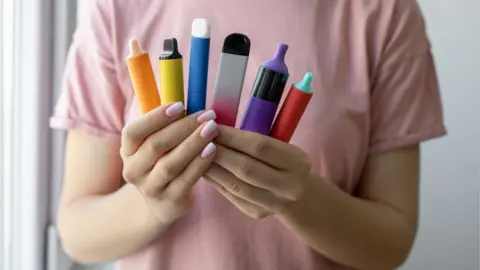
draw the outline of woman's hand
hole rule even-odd
[[[191,190],[197,181],[204,173],[213,160],[216,152],[216,146],[211,142],[217,135],[217,126],[214,120],[216,114],[212,111],[202,112],[179,119],[184,113],[184,106],[181,102],[162,106],[150,112],[126,127],[122,135],[121,155],[124,162],[123,176],[128,183],[136,186],[146,199],[156,220],[163,225],[172,223],[190,209],[192,204]]]
[[[214,185],[217,190],[241,210],[251,217],[257,219],[275,214],[279,214],[288,209],[290,205],[301,200],[304,194],[308,177],[310,176],[311,162],[307,154],[297,147],[259,134],[223,126],[219,126],[219,137],[215,140],[217,144],[217,154],[214,162],[207,171],[205,175],[206,179]]]

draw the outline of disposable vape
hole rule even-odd
[[[250,50],[250,40],[246,35],[238,33],[233,33],[226,37],[223,44],[222,53],[219,62],[215,85],[214,96],[212,105],[212,109],[216,112],[217,117],[216,120],[218,124],[230,126],[234,127],[236,123],[237,114],[243,86]]]
[[[175,38],[164,39],[163,52],[159,58],[158,65],[159,65],[160,83],[160,95],[162,104],[165,104],[173,102],[184,102],[184,94],[183,71],[183,58],[178,49],[178,44]]]
[[[134,91],[139,104],[139,106],[141,113],[146,113],[160,106],[160,97],[150,59],[148,52],[143,50],[137,40],[131,40],[129,43],[129,48],[130,50],[129,55],[126,60],[128,69],[133,86]]]
[[[271,131],[270,136],[285,142],[289,142],[295,131],[311,99],[313,94],[311,87],[312,76],[312,72],[307,72],[304,76],[303,80],[292,85],[284,101],[275,121]]]
[[[200,18],[193,20],[192,26],[189,71],[188,91],[187,110],[187,114],[192,114],[205,109],[207,89],[210,43],[210,25],[208,20]]]
[[[278,106],[283,94],[285,86],[289,76],[288,69],[285,63],[285,55],[288,49],[287,44],[280,44],[273,58],[263,63],[258,72],[245,113],[244,114],[240,128],[244,130],[255,132],[265,135],[268,135],[276,113]]]

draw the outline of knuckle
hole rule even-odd
[[[126,182],[133,184],[135,181],[134,182],[135,177],[135,173],[134,172],[130,167],[127,167],[123,169],[122,175]]]
[[[272,209],[274,213],[274,214],[278,215],[276,214],[281,214],[285,212],[287,208],[285,204],[277,204],[273,206]]]
[[[196,137],[188,137],[182,144],[182,150],[187,151],[191,151],[198,148],[199,147],[199,143]]]
[[[153,137],[149,137],[151,138],[147,139],[146,143],[152,154],[156,154],[163,151],[165,147],[165,142],[164,144],[163,140],[157,139]]]
[[[288,199],[292,201],[298,201],[304,196],[305,190],[304,188],[299,185],[296,186],[291,188],[288,195]]]
[[[243,160],[242,160],[239,167],[239,171],[240,175],[247,178],[251,176],[253,173],[253,167],[251,162],[245,159]]]
[[[255,156],[259,156],[259,157],[263,156],[268,149],[270,142],[267,138],[266,136],[255,136],[253,147],[254,147],[253,150]]]
[[[257,210],[253,211],[251,211],[248,215],[254,219],[259,220],[264,218],[268,215],[267,214],[261,211]]]
[[[238,184],[233,181],[231,181],[229,185],[229,187],[232,193],[236,194],[240,194],[238,193],[242,192],[242,190],[239,184]]]
[[[164,192],[165,188],[169,185],[170,181],[164,178],[158,177],[159,175],[158,174],[150,173],[149,175],[145,177],[139,185],[143,191],[145,195],[152,197],[157,197],[159,196]]]
[[[177,175],[177,170],[175,164],[171,163],[164,163],[161,170],[161,177],[165,180],[170,180],[174,179]]]
[[[170,189],[169,195],[172,199],[177,200],[181,198],[185,193],[188,189],[188,185],[185,179],[176,179],[174,185],[175,185],[173,189]]]
[[[297,146],[296,151],[296,152],[294,156],[296,157],[295,159],[297,163],[297,167],[300,172],[307,173],[311,171],[313,167],[313,163],[312,160],[309,155],[299,148]]]
[[[136,170],[132,160],[130,159],[126,159],[124,162],[123,170],[122,171],[122,175],[123,179],[129,183],[134,184],[136,184],[138,176],[139,176],[137,170]]]
[[[127,142],[131,142],[135,141],[138,137],[138,135],[134,127],[134,126],[130,125],[132,124],[125,126],[122,130],[122,131],[121,135],[123,139]]]
[[[305,172],[310,172],[313,166],[312,159],[306,154],[305,153],[301,159],[301,164],[304,171]]]
[[[128,155],[127,150],[126,150],[124,145],[121,145],[119,150],[119,154],[122,159],[125,160]]]

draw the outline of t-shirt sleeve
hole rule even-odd
[[[398,3],[391,22],[388,41],[385,45],[378,70],[372,86],[370,111],[371,117],[370,152],[375,153],[388,151],[394,149],[416,144],[423,141],[443,136],[446,132],[443,121],[443,115],[438,82],[434,63],[421,12],[416,1],[410,0],[395,1]]]
[[[103,138],[112,139],[118,139],[124,124],[124,112],[125,97],[119,86],[116,70],[114,57],[113,26],[108,1],[98,0],[90,1],[89,10],[86,17],[79,24],[74,34],[72,43],[67,57],[62,84],[62,91],[55,107],[53,115],[50,120],[50,127],[61,129],[78,129]]]

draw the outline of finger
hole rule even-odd
[[[272,192],[279,197],[285,198],[289,200],[296,200],[304,191],[300,189],[301,185],[297,185],[291,177],[289,172],[279,170],[257,160],[249,156],[219,145],[217,148],[217,154],[214,163],[219,165],[240,179],[241,179],[251,185]]]
[[[185,109],[183,103],[179,102],[175,103],[171,103],[163,105],[143,115],[138,119],[127,125],[122,131],[121,148],[121,152],[122,156],[128,156],[133,155],[146,138],[155,132],[163,128],[177,119],[177,118],[184,113]]]
[[[215,156],[216,151],[216,147],[214,143],[210,142],[202,151],[184,170],[180,175],[167,186],[165,193],[173,199],[177,199],[187,195],[202,176],[211,164]]]
[[[148,174],[149,170],[145,169],[144,168],[144,164],[139,163],[137,158],[136,160],[132,157],[124,157],[123,162],[123,168],[122,175],[124,180],[129,183],[135,185],[141,185],[142,183],[145,179]]]
[[[215,164],[212,164],[205,175],[208,179],[217,183],[230,193],[242,199],[267,210],[272,213],[280,213],[283,209],[284,201],[271,192],[251,185],[241,180],[231,173],[223,168]]]
[[[310,168],[310,159],[304,152],[294,145],[282,142],[273,138],[262,135],[257,133],[245,131],[226,126],[221,126],[219,129],[219,135],[216,141],[219,144],[246,154],[262,161],[274,167],[285,170],[293,170],[297,171],[307,167]]]
[[[136,171],[141,172],[147,172],[151,170],[162,155],[176,147],[196,131],[202,123],[206,121],[215,119],[216,117],[214,111],[210,110],[208,111],[196,113],[174,122],[153,134],[141,145],[136,154],[131,157],[133,159],[131,162],[136,165]],[[207,144],[198,146],[203,147]]]
[[[230,193],[222,186],[214,181],[207,178],[207,181],[213,185],[217,191],[240,210],[252,218],[257,219],[261,219],[272,214],[268,210],[261,207],[245,200]]]
[[[167,154],[165,155],[156,163],[149,176],[148,190],[152,190],[154,193],[164,189],[169,182],[178,177],[191,161],[201,153],[204,148],[211,142],[216,135],[217,124],[212,119],[210,121],[202,125],[192,134],[185,140]]]

